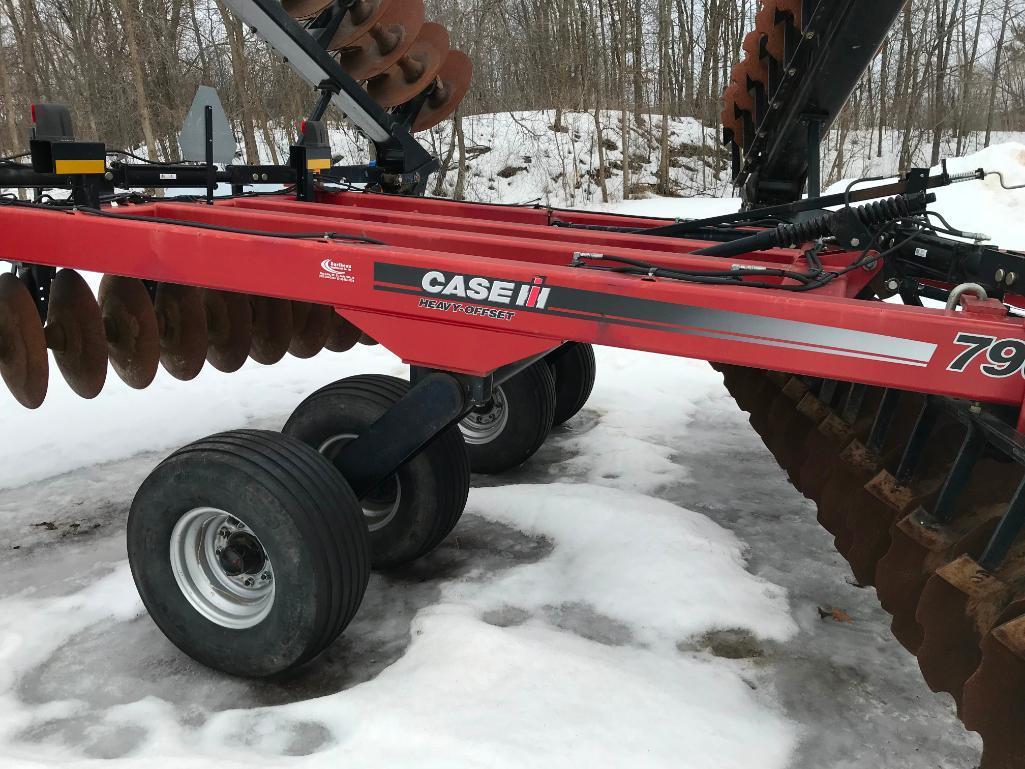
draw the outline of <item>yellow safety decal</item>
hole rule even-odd
[[[55,173],[59,175],[71,175],[84,174],[88,175],[97,174],[104,174],[106,170],[105,165],[105,161],[101,159],[95,159],[93,160],[55,160]]]
[[[313,171],[319,171],[328,169],[331,167],[332,163],[331,159],[309,159],[307,162],[307,169]]]

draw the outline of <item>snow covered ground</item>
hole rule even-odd
[[[84,765],[103,757],[113,766],[303,765],[416,766],[758,767],[875,766],[884,754],[909,767],[966,767],[976,754],[975,742],[958,727],[949,702],[926,691],[913,660],[893,642],[873,596],[848,584],[846,570],[815,522],[813,508],[789,486],[709,367],[701,363],[602,349],[598,389],[586,410],[560,430],[531,464],[504,479],[477,478],[466,515],[449,541],[423,562],[395,574],[374,576],[358,618],[329,652],[292,678],[258,683],[229,679],[198,666],[167,643],[142,610],[124,559],[124,519],[135,487],[168,448],[224,426],[280,426],[292,402],[330,378],[369,370],[400,374],[399,364],[380,349],[242,373],[233,388],[212,373],[190,386],[164,380],[151,398],[134,401],[113,381],[97,412],[80,403],[80,419],[49,436],[25,426],[4,441],[5,466],[36,467],[37,482],[19,487],[10,473],[0,498],[0,758],[2,766]],[[820,620],[816,606],[841,606],[855,618],[851,625]],[[43,461],[58,445],[65,475],[43,478]],[[4,402],[3,420],[22,414]]]
[[[339,642],[310,666],[287,678],[255,683],[231,679],[202,668],[171,647],[144,613],[126,566],[124,520],[136,486],[169,449],[218,430],[246,426],[277,428],[302,396],[333,379],[362,372],[405,373],[400,362],[380,348],[359,347],[349,353],[263,368],[251,363],[234,376],[207,370],[193,383],[178,383],[161,372],[153,388],[137,394],[112,377],[94,403],[80,402],[54,372],[49,397],[40,412],[26,412],[0,392],[0,767],[70,766],[191,767],[221,766],[630,767],[797,769],[891,767],[922,769],[968,767],[978,760],[979,742],[958,725],[950,699],[929,693],[912,658],[894,642],[872,592],[856,588],[807,502],[792,489],[707,364],[601,349],[598,386],[591,401],[527,466],[502,478],[475,478],[467,513],[449,540],[428,558],[405,570],[373,577],[362,610]],[[1025,196],[1001,191],[993,178],[941,192],[940,208],[956,225],[989,232],[1007,245],[1025,247],[1018,223]],[[694,217],[731,208],[731,201],[633,200],[621,208],[631,212]],[[959,163],[1000,167],[1011,184],[1025,181],[1025,146],[1005,145]],[[841,608],[853,621],[821,620],[818,607]]]

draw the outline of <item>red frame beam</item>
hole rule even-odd
[[[143,221],[96,216],[87,213],[12,207],[0,207],[0,259],[80,269],[331,305],[410,364],[479,375],[550,349],[565,341],[578,341],[998,403],[1022,404],[1025,378],[986,376],[976,362],[960,373],[949,366],[966,348],[955,339],[965,333],[997,339],[1023,339],[1021,320],[992,314],[992,308],[959,313],[851,299],[873,275],[861,269],[823,291],[801,293],[703,285],[628,275],[571,266],[573,252],[584,249],[634,256],[656,264],[702,269],[735,263],[802,268],[802,251],[781,249],[729,261],[692,255],[687,249],[707,243],[676,241],[654,250],[647,235],[623,235],[615,247],[599,242],[607,233],[549,227],[547,211],[358,194],[332,197],[335,206],[251,197],[216,206],[171,202],[117,208]],[[339,231],[370,236],[389,245],[316,240],[294,240],[155,222],[151,217],[268,232]],[[634,224],[637,219],[580,214],[591,223]],[[376,220],[375,214],[402,207],[403,223]],[[849,263],[857,255],[833,252],[824,261],[835,266]],[[450,229],[451,220],[463,220],[465,228]],[[498,225],[516,228],[496,235]]]

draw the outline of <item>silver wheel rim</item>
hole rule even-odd
[[[460,421],[459,428],[466,442],[475,445],[487,444],[496,439],[506,428],[509,418],[509,408],[502,389],[499,387],[494,389],[492,398],[487,407],[474,410]]]
[[[231,629],[244,629],[253,627],[265,619],[273,607],[275,595],[275,583],[271,561],[255,533],[240,519],[220,509],[205,507],[191,510],[181,517],[172,531],[170,542],[170,557],[173,574],[182,593],[193,608],[212,623]],[[230,574],[223,565],[222,552],[238,542],[255,545],[262,554],[260,566],[253,571]]]
[[[381,488],[373,491],[360,501],[369,532],[375,532],[387,526],[396,517],[402,498],[402,486],[396,474],[382,484]],[[321,444],[318,450],[320,453],[330,457],[329,451],[357,438],[357,434],[339,434],[328,439]]]

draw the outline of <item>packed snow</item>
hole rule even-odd
[[[359,347],[347,353],[263,368],[251,362],[233,376],[207,369],[193,382],[181,384],[161,371],[153,388],[135,393],[112,375],[94,402],[82,403],[53,372],[45,406],[31,413],[0,392],[0,658],[0,767],[97,766],[206,767],[210,766],[639,767],[707,769],[842,766],[962,767],[978,759],[978,743],[958,725],[949,699],[928,693],[911,658],[892,641],[873,597],[846,582],[847,572],[814,521],[814,511],[787,484],[707,364],[609,349],[599,350],[599,382],[586,410],[560,429],[533,462],[504,478],[475,478],[465,518],[438,551],[406,571],[373,576],[362,611],[335,646],[307,669],[283,680],[253,683],[228,678],[196,665],[170,645],[146,616],[128,571],[123,542],[125,515],[136,486],[167,451],[209,433],[244,426],[278,428],[301,397],[332,380],[359,373],[405,374],[402,364],[381,347]],[[1025,247],[1018,225],[1025,193],[1004,191],[992,177],[940,192],[939,208],[956,226],[985,231],[1004,245]],[[736,201],[656,198],[617,205],[628,213],[691,217],[735,209]],[[1025,182],[1025,145],[1005,144],[951,164],[952,171],[978,167],[1004,171],[1008,185]],[[819,620],[816,605],[844,605],[855,617],[850,628]]]

